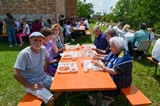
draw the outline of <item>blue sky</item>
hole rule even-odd
[[[110,7],[113,6],[114,8],[114,5],[119,1],[117,0],[86,0],[86,3],[92,3],[94,5],[94,9],[95,13],[98,12],[105,13],[103,12],[109,13],[110,11]],[[81,0],[79,1],[83,1],[85,0]]]

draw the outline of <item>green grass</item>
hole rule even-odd
[[[30,44],[28,43],[21,47],[17,46],[14,46],[11,48],[8,47],[7,40],[4,38],[0,38],[0,106],[16,106],[22,97],[25,92],[23,90],[21,85],[12,77],[13,69],[14,64],[17,56],[20,50],[21,50],[28,45]],[[157,73],[157,76],[154,76],[154,70],[155,68],[153,64],[152,63],[150,69],[150,73],[149,75],[147,74],[149,61],[148,61],[145,56],[142,60],[133,60],[133,74],[132,72],[133,78],[133,84],[139,89],[152,101],[152,105],[150,106],[160,106],[160,72],[158,69]],[[116,102],[111,105],[115,106],[124,106],[128,105],[123,95],[119,95],[120,99],[116,98]],[[77,97],[73,100],[75,101],[71,101],[72,105],[77,106],[86,106],[88,105],[86,101]],[[94,38],[93,34],[92,37],[91,35],[92,39],[90,42],[89,37],[77,37],[79,38],[75,40],[81,44],[84,43],[92,43]],[[60,100],[59,98],[57,101],[57,106],[61,106],[63,103],[60,101],[65,100],[64,99],[63,95]],[[95,24],[90,24],[90,32],[92,32],[91,30],[94,25]],[[147,54],[148,55],[150,55],[151,54],[152,46]],[[104,27],[102,27],[102,31],[104,31],[107,29]],[[60,104],[58,104],[60,102],[62,103]]]

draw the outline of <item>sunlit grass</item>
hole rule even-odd
[[[21,85],[12,77],[13,69],[14,64],[17,56],[20,50],[21,50],[28,45],[30,44],[28,43],[21,47],[17,46],[12,47],[14,48],[9,48],[7,42],[7,40],[3,38],[0,38],[0,106],[16,106],[22,97],[25,92],[23,90]],[[160,72],[158,69],[157,73],[157,76],[154,76],[155,65],[151,64],[149,76],[147,73],[148,73],[148,69],[149,61],[148,61],[145,56],[142,60],[133,60],[133,74],[132,72],[133,78],[133,84],[139,89],[152,101],[152,105],[150,106],[160,106]],[[112,104],[114,106],[126,106],[126,100],[123,95],[120,95],[120,99],[115,98],[116,100],[116,102]],[[86,101],[82,100],[82,98],[75,98],[75,100],[70,102],[72,103],[70,104],[71,106],[73,101],[74,106],[87,106],[87,103],[85,104]],[[81,44],[84,43],[93,43],[94,37],[92,34],[92,40],[91,41],[87,40],[89,37],[82,37],[82,39],[78,38],[74,44],[78,43],[77,42]],[[90,32],[92,33],[92,28],[94,25],[95,24],[90,24]],[[150,55],[151,54],[152,46],[147,54],[148,55]],[[103,32],[104,31],[106,30],[106,27],[101,27]]]

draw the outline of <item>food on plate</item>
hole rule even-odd
[[[85,50],[84,53],[85,56],[91,57],[96,55],[96,51],[92,50]]]
[[[58,65],[58,71],[57,69],[58,73],[66,73],[73,72],[77,72],[77,67],[76,62],[60,62]]]
[[[59,71],[69,71],[70,69],[70,67],[68,66],[60,66],[59,69]]]
[[[84,44],[83,47],[85,49],[91,49],[96,48],[95,45],[90,45]]]
[[[72,58],[72,55],[70,54],[64,54],[64,56],[62,57],[67,58]]]
[[[84,49],[92,49],[92,46],[88,45],[84,47],[86,48]]]
[[[67,47],[69,48],[67,49],[73,50],[78,49],[77,45],[73,45],[75,46],[71,45]]]

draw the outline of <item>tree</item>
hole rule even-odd
[[[133,28],[138,29],[138,25],[143,22],[144,22],[153,27],[156,23],[156,27],[158,28],[160,28],[160,24],[159,27],[158,26],[157,22],[159,22],[160,20],[160,11],[159,13],[160,5],[159,7],[160,1],[158,0],[119,0],[116,5],[112,12],[114,15],[115,22],[122,21],[122,22],[130,24],[132,27]]]
[[[87,17],[94,13],[93,8],[93,4],[91,3],[85,3],[86,0],[83,1],[85,2],[83,2],[79,0],[77,0],[77,15],[80,17],[84,17],[82,18]]]

